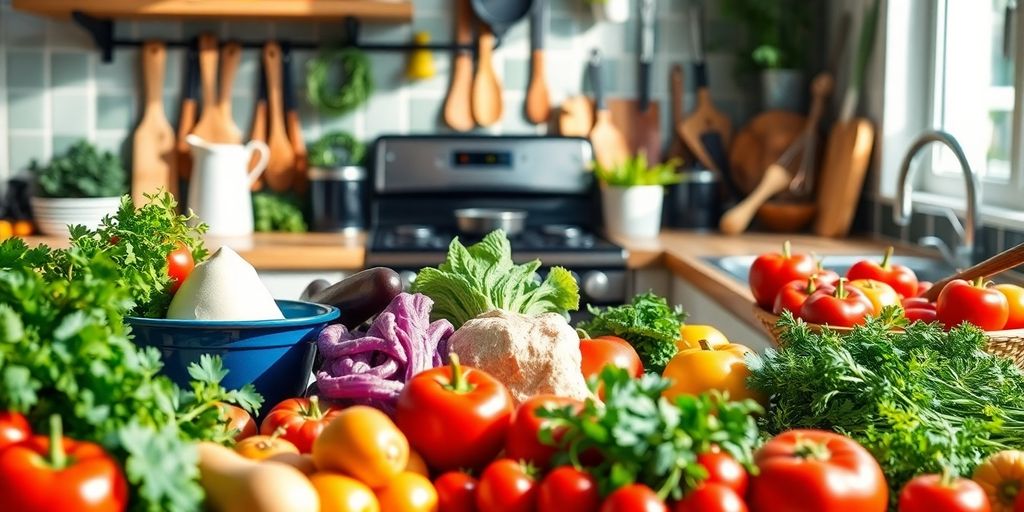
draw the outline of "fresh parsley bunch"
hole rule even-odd
[[[40,166],[34,160],[30,166],[30,171],[36,175],[37,192],[41,197],[56,198],[84,198],[117,197],[127,190],[127,173],[119,158],[109,151],[101,151],[85,140],[80,140],[71,146],[66,153],[54,157],[46,166]]]
[[[720,394],[682,395],[671,401],[661,396],[671,382],[653,373],[634,379],[623,369],[607,365],[590,384],[593,391],[603,387],[604,401],[593,398],[586,399],[582,411],[570,406],[538,410],[538,417],[549,419],[541,433],[541,441],[560,448],[553,461],[557,464],[570,464],[595,476],[603,496],[628,484],[642,483],[656,491],[661,498],[679,499],[688,491],[696,488],[709,476],[696,457],[718,446],[752,471],[756,471],[753,461],[753,452],[759,440],[758,428],[752,414],[763,412],[758,404],[750,400],[732,402]],[[584,462],[587,452],[598,452],[601,462],[595,466]],[[554,432],[559,432],[562,437],[556,442]]]
[[[761,424],[771,434],[794,428],[816,428],[833,430],[852,437],[870,451],[880,463],[895,497],[907,480],[920,473],[938,473],[947,467],[962,475],[969,475],[986,456],[1005,449],[1024,447],[1024,374],[1008,360],[983,352],[987,340],[981,330],[965,325],[945,333],[937,324],[914,323],[901,332],[891,329],[905,323],[898,307],[892,307],[845,337],[827,330],[817,334],[787,312],[778,322],[783,331],[780,350],[767,350],[763,358],[751,360],[749,385],[772,399]]]
[[[680,328],[687,315],[680,306],[670,307],[665,298],[649,292],[634,297],[631,304],[611,307],[603,309],[591,306],[587,307],[594,316],[591,320],[580,323],[578,327],[591,336],[611,335],[621,337],[632,344],[640,357],[645,369],[650,372],[661,374],[665,366],[678,350],[676,342],[680,336]]]

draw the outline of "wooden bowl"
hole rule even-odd
[[[769,201],[762,205],[757,212],[756,217],[760,226],[769,231],[787,233],[799,232],[805,229],[815,217],[817,210],[816,204],[812,202],[785,202]]]

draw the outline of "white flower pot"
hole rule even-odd
[[[87,228],[94,229],[98,227],[105,216],[117,214],[121,201],[120,196],[97,198],[53,198],[31,197],[30,202],[35,222],[42,234],[52,236],[69,237],[68,225],[83,225]]]
[[[653,238],[658,235],[661,225],[664,187],[657,185],[629,187],[601,186],[603,214],[605,226],[611,235],[632,238]]]
[[[594,0],[591,4],[594,16],[597,21],[605,21],[613,23],[624,23],[630,18],[630,0]]]

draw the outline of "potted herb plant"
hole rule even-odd
[[[69,236],[68,225],[81,225],[94,230],[104,217],[116,213],[120,204],[122,194],[127,193],[127,174],[119,158],[110,152],[102,152],[83,139],[70,147],[64,154],[56,156],[45,166],[39,166],[34,160],[29,167],[35,178],[34,192],[30,200],[34,218],[41,233],[53,236]]]
[[[803,108],[806,90],[803,70],[810,45],[809,40],[811,34],[814,2],[803,0],[722,0],[720,5],[723,15],[744,26],[747,34],[747,44],[741,46],[739,64],[742,70],[758,70],[760,77],[763,109],[780,109],[798,111]]]
[[[641,153],[612,168],[605,168],[599,165],[595,166],[595,174],[601,185],[602,206],[605,226],[610,234],[633,238],[651,238],[657,236],[660,230],[665,186],[678,183],[681,177],[674,170],[681,164],[677,159],[650,166],[645,154]]]
[[[630,0],[584,0],[584,2],[590,4],[596,21],[606,21],[614,23],[624,23],[630,18]]]

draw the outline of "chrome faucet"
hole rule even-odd
[[[959,163],[965,179],[966,199],[966,211],[964,224],[960,222],[952,209],[942,209],[942,212],[949,220],[960,239],[960,244],[954,249],[949,248],[942,240],[936,237],[924,237],[919,241],[922,245],[936,247],[951,264],[958,268],[966,268],[973,264],[975,258],[978,209],[978,196],[980,188],[977,175],[973,172],[962,148],[956,139],[948,132],[936,130],[923,133],[910,147],[905,155],[901,165],[897,186],[893,219],[897,225],[906,226],[910,223],[913,207],[911,199],[913,188],[911,163],[919,151],[932,142],[939,142],[945,145],[953,152]]]

